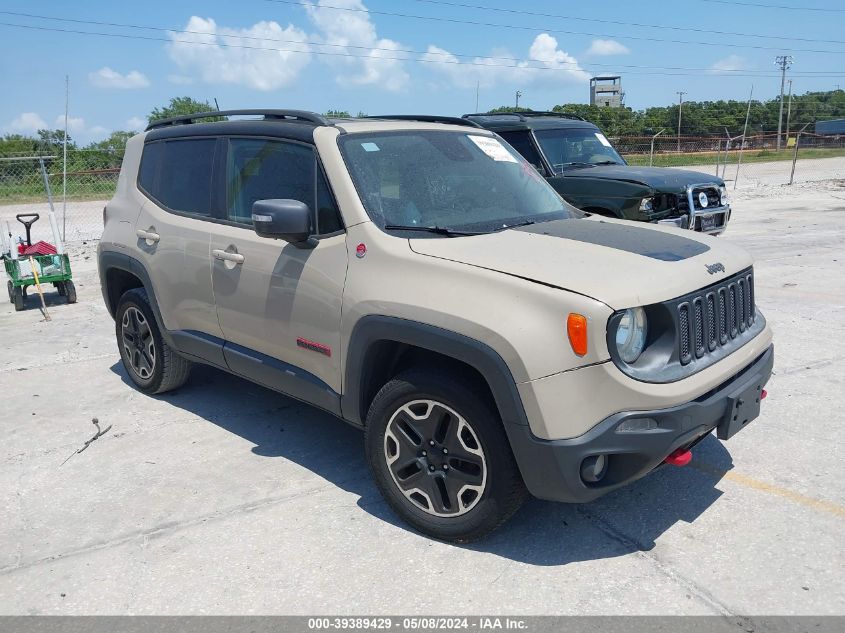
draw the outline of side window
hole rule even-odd
[[[138,178],[138,186],[151,196],[155,197],[156,176],[161,159],[164,144],[160,142],[145,144],[142,155]]]
[[[177,140],[151,144],[145,150],[145,156],[142,162],[142,172],[144,172],[143,162],[150,161],[151,167],[155,161],[159,163],[159,174],[152,190],[148,190],[149,194],[164,206],[172,210],[204,216],[211,216],[212,172],[216,139],[202,139]],[[153,153],[146,157],[148,149]],[[162,146],[157,149],[153,149],[155,145]]]
[[[252,203],[264,199],[294,199],[305,203],[314,210],[315,190],[316,158],[313,149],[302,145],[271,140],[244,138],[231,138],[227,162],[227,220],[251,226]]]
[[[530,140],[529,132],[525,131],[518,131],[516,132],[503,132],[499,135],[505,140],[539,171],[546,176],[541,157]]]
[[[318,168],[317,173],[317,230],[318,234],[329,234],[343,229],[340,215],[330,190],[324,174]]]

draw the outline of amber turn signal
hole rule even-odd
[[[577,313],[570,313],[567,320],[567,330],[568,336],[572,349],[577,355],[582,356],[587,355],[587,345],[588,341],[587,326],[587,320],[585,316]]]

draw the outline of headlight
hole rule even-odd
[[[719,189],[720,202],[721,206],[726,206],[729,201],[728,194],[725,186],[723,184]]]
[[[645,312],[641,307],[627,309],[624,313],[618,324],[615,337],[617,350],[620,358],[626,363],[630,364],[635,362],[641,354],[645,345],[647,330],[647,320]]]
[[[653,211],[653,206],[654,198],[650,197],[642,199],[640,203],[639,210],[642,211]]]

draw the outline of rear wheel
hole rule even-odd
[[[441,376],[414,370],[399,375],[383,387],[376,396],[368,413],[365,439],[368,461],[380,491],[393,510],[404,520],[420,531],[438,539],[455,542],[469,542],[481,538],[507,520],[521,505],[526,493],[500,419],[491,406],[477,395],[477,390],[463,383],[458,376]]]
[[[77,303],[77,294],[75,288],[75,286],[71,280],[67,280],[62,284],[64,288],[64,294],[67,298],[67,302],[70,304]]]
[[[143,392],[151,394],[161,393],[175,389],[183,385],[189,377],[191,362],[178,355],[162,338],[145,290],[140,287],[126,292],[120,299],[115,317],[117,342],[124,367],[133,383]]]
[[[24,301],[25,297],[24,292],[22,287],[18,286],[13,289],[13,301],[16,311],[22,311],[24,308]]]
[[[53,286],[57,289],[56,290],[60,296],[66,296],[67,294],[67,290],[64,282],[55,282]]]

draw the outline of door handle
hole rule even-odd
[[[215,249],[211,251],[213,256],[216,259],[229,262],[232,262],[236,264],[242,264],[245,259],[243,255],[235,252],[230,252],[223,250],[219,249]]]
[[[148,242],[155,243],[160,240],[160,235],[154,232],[141,229],[136,230],[136,236],[141,239],[147,240]]]

